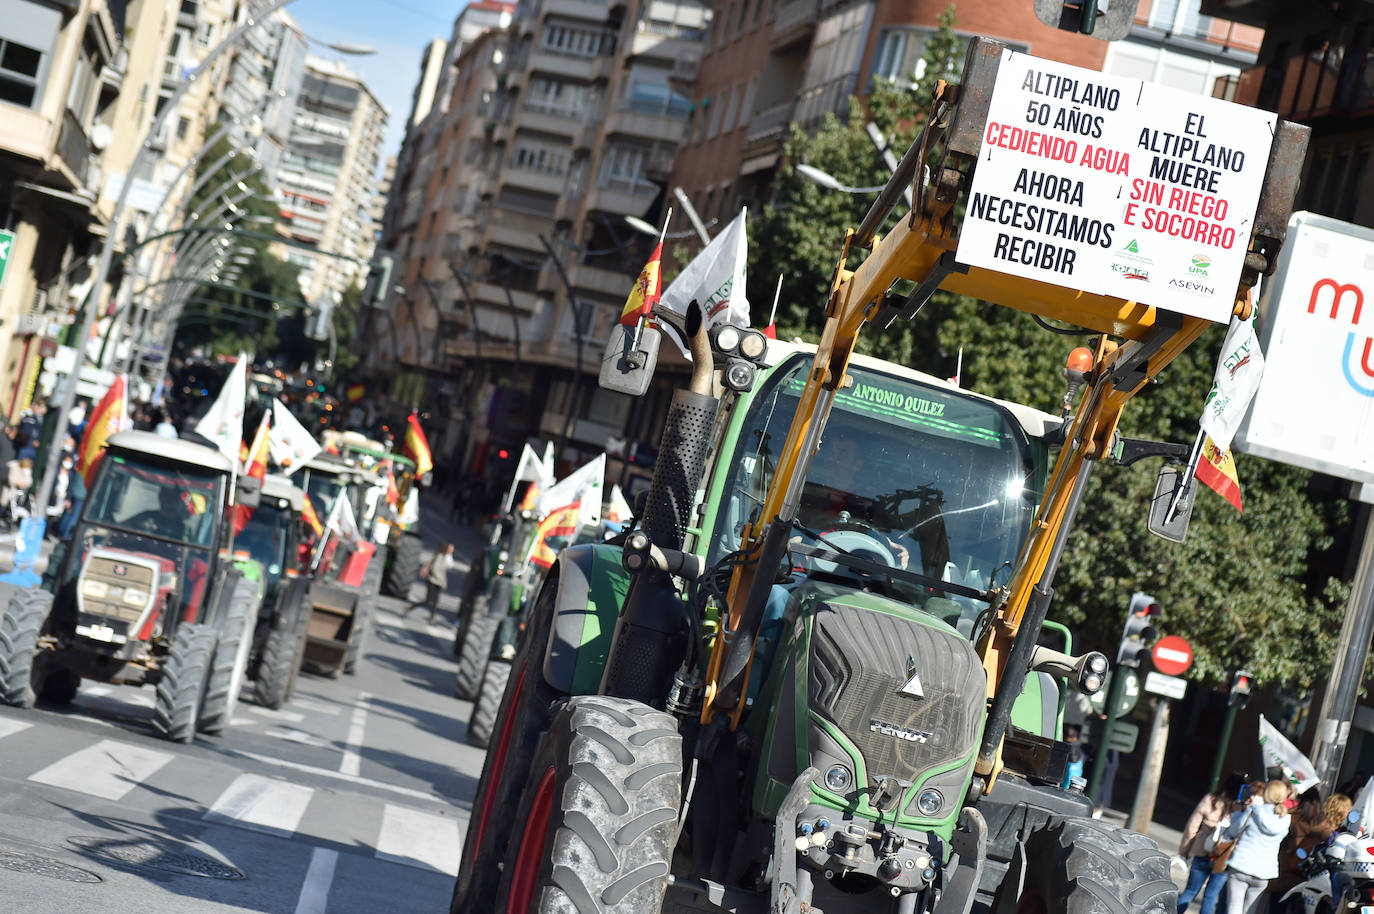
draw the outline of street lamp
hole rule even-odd
[[[846,185],[830,174],[817,168],[800,162],[795,167],[797,172],[812,182],[826,189],[851,194],[863,194],[876,193],[884,189],[884,185],[865,187],[858,187]]]
[[[660,234],[660,230],[641,218],[627,214],[624,218],[625,222],[638,232],[658,238]],[[697,235],[693,228],[685,231],[665,234],[663,237],[667,239],[678,239]],[[704,225],[709,228],[717,224],[718,220],[714,218]]]

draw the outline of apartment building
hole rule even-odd
[[[26,0],[10,0],[0,21],[0,407],[10,418],[28,404],[35,382],[50,309],[68,313],[89,290],[89,259],[97,254],[110,217],[97,203],[104,172],[102,155],[116,136],[115,104],[124,90],[127,58],[123,51],[126,7],[122,0],[81,0],[58,6]]]
[[[333,257],[285,246],[281,256],[301,267],[301,289],[305,300],[337,303],[344,292],[366,275],[364,261],[371,257],[376,242],[372,216],[383,131],[389,114],[361,78],[349,70],[343,63],[308,55],[300,91],[296,101],[292,127],[274,176],[284,230],[291,239]]]

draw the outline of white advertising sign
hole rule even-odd
[[[1277,120],[1273,113],[1005,50],[1001,59],[957,251],[960,262],[1220,322],[1229,320]]]
[[[1287,239],[1275,275],[1266,282],[1258,322],[1267,364],[1246,422],[1238,431],[1234,449],[1362,483],[1374,483],[1374,230],[1303,212],[1290,217]]]
[[[1187,680],[1179,677],[1166,675],[1152,671],[1147,673],[1144,686],[1146,692],[1157,694],[1176,700],[1182,699],[1186,693]]]
[[[160,206],[165,195],[165,190],[157,185],[143,179],[135,179],[126,199],[126,206],[135,210],[147,213],[155,212]],[[103,195],[113,201],[117,199],[123,188],[124,178],[123,173],[113,173],[108,176]]]

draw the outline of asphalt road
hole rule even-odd
[[[151,726],[152,689],[85,682],[74,704],[26,711],[0,707],[0,911],[30,914],[260,911],[290,914],[446,912],[483,753],[462,741],[470,706],[453,698],[452,627],[398,614],[405,604],[382,598],[356,675],[333,679],[302,675],[293,702],[274,712],[242,701],[223,737],[201,737],[186,747],[158,739]],[[428,547],[441,536],[456,539],[463,558],[473,538],[437,520],[424,524]],[[452,594],[461,588],[461,569],[449,581]]]

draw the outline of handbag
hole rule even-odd
[[[1226,816],[1211,831],[1203,841],[1203,852],[1209,856],[1215,854],[1219,845],[1225,842],[1224,834],[1230,823],[1230,817]]]
[[[1245,818],[1242,823],[1241,828],[1235,839],[1224,839],[1216,841],[1211,855],[1212,859],[1212,871],[1215,875],[1225,871],[1230,857],[1234,850],[1236,845],[1248,822],[1251,810],[1247,810]]]

